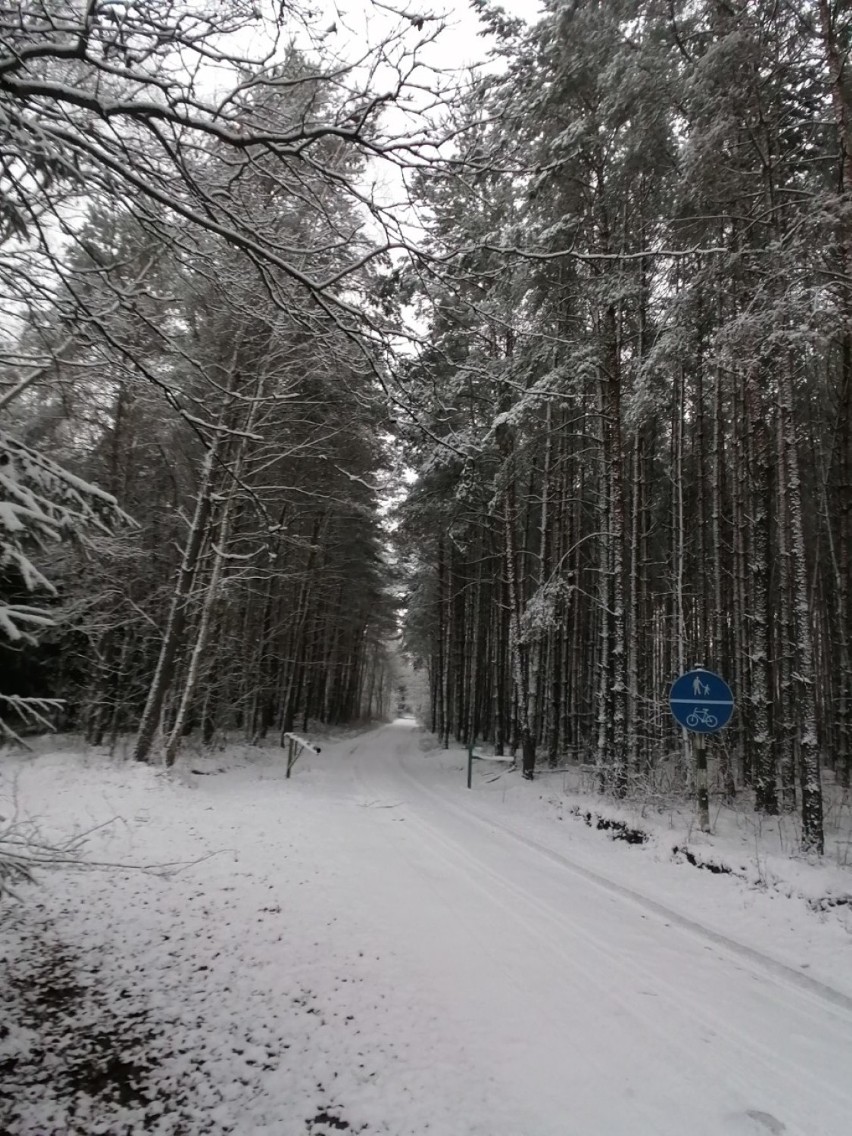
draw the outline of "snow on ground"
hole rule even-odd
[[[618,803],[595,792],[594,767],[574,767],[553,771],[540,767],[534,787],[519,780],[509,761],[485,758],[474,763],[474,788],[476,796],[489,798],[488,808],[498,808],[511,819],[514,829],[521,831],[528,818],[539,827],[544,816],[559,822],[580,819],[600,832],[610,832],[615,839],[644,842],[642,858],[626,857],[625,868],[631,872],[634,885],[641,888],[648,858],[702,868],[706,871],[734,875],[746,883],[746,895],[755,889],[801,900],[814,911],[827,913],[852,935],[852,852],[847,850],[852,843],[852,794],[826,785],[826,856],[822,858],[799,855],[800,823],[798,816],[761,817],[752,809],[750,795],[742,793],[733,808],[716,802],[711,809],[711,834],[698,830],[694,811],[680,795],[647,794],[647,798]],[[691,871],[666,875],[665,890],[670,901],[678,878],[685,880],[688,894],[694,885]],[[441,755],[445,764],[454,766],[460,778],[467,754],[451,751]],[[598,840],[589,844],[594,861],[601,855]],[[728,903],[732,891],[726,886],[719,891]],[[646,889],[654,886],[649,878]]]
[[[709,868],[732,872],[754,885],[803,898],[818,910],[852,903],[852,792],[834,784],[827,772],[824,777],[826,855],[823,859],[800,856],[801,824],[799,813],[767,817],[754,812],[752,793],[741,791],[733,806],[725,805],[717,793],[711,806],[711,835],[697,829],[695,811],[679,792],[662,792],[650,785],[636,785],[627,804],[617,805],[596,793],[594,768],[574,766],[554,771],[542,767],[538,776],[540,795],[550,803],[552,816],[570,811],[587,817],[587,822],[615,822],[637,830],[653,843],[656,854],[669,860],[676,848],[681,858],[691,857]],[[528,809],[528,797],[515,793],[511,799],[511,808]],[[487,760],[482,763],[483,778],[495,777],[496,762]]]
[[[800,899],[670,860],[663,830],[641,848],[610,840],[570,813],[551,777],[527,785],[492,763],[479,765],[473,791],[464,790],[463,753],[434,751],[412,723],[401,722],[324,746],[322,755],[303,757],[287,782],[281,751],[244,747],[190,760],[176,775],[65,749],[27,758],[0,755],[0,793],[15,781],[17,807],[37,819],[44,841],[91,829],[84,856],[92,867],[51,872],[0,915],[0,1132],[15,1136],[224,1133],[326,1136],[342,1131],[390,1136],[847,1136],[852,1108],[852,928],[847,907],[816,914]],[[808,889],[842,891],[841,869],[800,864]]]

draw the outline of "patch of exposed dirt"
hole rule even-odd
[[[589,827],[606,832],[611,839],[624,841],[629,844],[638,845],[646,844],[651,838],[651,834],[620,820],[577,806],[570,808],[571,815],[583,820]],[[737,877],[754,887],[755,880],[745,867],[739,870],[716,857],[706,857],[684,845],[675,844],[671,850],[673,859],[712,874]],[[824,896],[817,899],[806,899],[807,906],[816,913],[824,913],[840,907],[852,906],[852,895],[842,894]]]
[[[578,806],[571,810],[572,814],[581,818],[590,827],[607,832],[610,837],[615,840],[622,840],[630,844],[645,844],[649,839],[649,834],[620,820],[606,817],[588,810],[583,810]]]
[[[223,1086],[210,1082],[204,1051],[173,1048],[171,1022],[153,1016],[131,989],[109,990],[93,953],[83,956],[58,937],[52,924],[19,907],[14,915],[14,956],[0,957],[0,1136],[129,1136],[168,1131],[171,1136],[237,1136],[239,1124],[224,1123],[213,1107]],[[321,1103],[327,1093],[319,1084],[316,1112],[302,1121],[307,1136],[333,1136],[344,1131],[356,1136],[368,1130],[347,1120],[340,1105]],[[309,991],[294,1002],[316,1014]],[[281,1131],[295,1131],[296,1118],[283,1118]],[[261,1071],[275,1070],[277,1063],[272,1053]],[[243,1053],[242,1042],[235,1037],[234,1054]],[[164,1062],[172,1067],[164,1077]]]
[[[0,1047],[0,1131],[9,1136],[38,1132],[40,1136],[82,1136],[91,1132],[95,1117],[132,1109],[141,1119],[137,1132],[152,1131],[163,1110],[160,1102],[148,1113],[157,1095],[145,1049],[155,1033],[146,1013],[138,1010],[121,1019],[108,1009],[97,971],[84,970],[71,949],[58,940],[40,932],[25,938],[27,949],[24,957],[0,959]],[[39,1117],[54,1116],[46,1128],[44,1118],[34,1127],[30,1121],[32,1104],[37,1101]],[[113,1128],[98,1124],[98,1133],[127,1133],[126,1124]]]
[[[713,874],[738,875],[732,868],[715,860],[704,859],[698,856],[688,848],[675,845],[672,849],[672,853],[675,858],[684,860],[691,865],[702,870],[707,870]],[[746,875],[740,875],[740,878],[747,879]]]

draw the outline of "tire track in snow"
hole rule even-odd
[[[401,764],[400,771],[407,782],[461,819],[474,821],[484,828],[508,837],[543,857],[611,894],[623,898],[701,939],[705,940],[750,963],[756,968],[764,971],[781,984],[787,984],[798,992],[810,994],[822,1005],[838,1011],[842,1020],[848,1021],[852,1015],[852,997],[821,982],[756,949],[731,938],[629,887],[572,860],[568,857],[518,831],[511,826],[461,806],[421,782]]]
[[[531,914],[527,929],[570,967],[577,959],[564,944],[571,940],[590,946],[626,979],[619,987],[630,991],[640,970],[657,995],[662,995],[670,1012],[701,1024],[719,1042],[714,1047],[714,1060],[728,1071],[727,1083],[738,1087],[744,1100],[754,1100],[754,1085],[747,1064],[765,1069],[769,1083],[807,1083],[818,1100],[832,1099],[842,1111],[850,1106],[849,1094],[808,1066],[735,1026],[729,1018],[716,1015],[688,984],[677,985],[613,949],[608,941],[592,933],[588,925],[572,921],[550,903],[532,895],[475,855],[465,843],[413,813],[410,818],[419,829],[431,856],[441,847],[443,860],[452,868],[474,865],[476,874],[466,873],[469,883],[515,920],[520,906]],[[722,951],[713,953],[714,960],[749,964],[738,969],[754,978],[770,982],[795,997],[797,1014],[805,1013],[817,1030],[825,1030],[825,1009],[830,1011],[838,1029],[840,1044],[849,1042],[851,1000],[839,992],[705,926],[617,882],[588,869],[506,825],[457,804],[419,781],[402,763],[412,747],[396,745],[394,756],[398,764],[381,766],[382,789],[389,789],[395,777],[460,821],[472,821],[504,844],[516,844],[610,895],[645,910],[691,936]],[[641,1024],[642,1031],[652,1030],[668,1051],[673,1051],[671,1037],[642,1010],[640,991],[632,999],[614,995],[612,986],[586,972],[583,980],[596,984],[603,1000],[614,1001]],[[806,1106],[797,1100],[788,1104],[803,1134],[815,1132]],[[365,740],[364,750],[382,747],[381,734]],[[357,774],[363,782],[364,770],[359,760]],[[725,1040],[731,1041],[731,1058],[724,1047]],[[767,991],[758,989],[755,994],[763,998]],[[550,928],[549,934],[542,931],[542,922]],[[682,1073],[683,1053],[678,1055]],[[788,1112],[785,1121],[794,1122]]]
[[[730,1040],[740,1049],[729,1057],[721,1046],[714,1049],[714,1061],[726,1067],[728,1083],[738,1085],[745,1099],[754,1098],[752,1075],[755,1063],[762,1065],[771,1080],[810,1080],[812,1092],[819,1101],[831,1095],[841,1109],[848,1109],[851,1097],[831,1083],[820,1079],[808,1068],[733,1026],[730,1020],[712,1013],[706,1003],[694,999],[692,986],[678,986],[669,982],[658,972],[614,950],[607,939],[592,934],[587,925],[575,922],[545,901],[529,894],[520,886],[494,870],[485,861],[469,852],[463,844],[413,814],[411,820],[425,835],[431,855],[437,843],[443,847],[445,860],[451,867],[460,863],[472,865],[477,873],[490,879],[493,887],[489,888],[471,874],[467,881],[513,919],[518,919],[520,906],[525,906],[535,919],[549,924],[557,935],[547,935],[533,922],[527,922],[526,929],[560,958],[568,972],[578,956],[565,947],[567,939],[593,948],[597,955],[606,957],[610,966],[623,976],[622,991],[636,986],[637,973],[641,972],[644,985],[653,988],[653,995],[663,1001],[671,1013],[702,1024],[713,1039]],[[669,1050],[678,1063],[679,1075],[683,1073],[684,1049],[672,1044],[672,1036],[643,1010],[641,989],[632,997],[614,993],[614,987],[587,970],[582,974],[584,985],[595,984],[603,1001],[615,1002],[637,1022],[643,1032],[654,1032],[659,1044]],[[802,1136],[812,1135],[808,1115],[799,1120]],[[745,1051],[752,1060],[746,1067],[739,1058]],[[689,1057],[696,1070],[702,1070],[702,1062]],[[512,902],[505,900],[499,892],[512,893]],[[688,1011],[683,1002],[687,997],[693,1002]],[[782,1063],[786,1068],[786,1075],[778,1068]]]
[[[413,871],[430,889],[448,892],[445,881],[438,882],[423,866],[438,861],[451,870],[451,876],[464,881],[464,886],[479,894],[505,918],[510,928],[519,924],[518,907],[505,898],[504,880],[499,874],[477,864],[475,872],[469,870],[470,858],[463,847],[408,809],[406,813],[405,835],[416,833],[416,850],[400,844],[398,830],[384,828],[384,835],[395,856],[404,858]],[[458,903],[456,894],[448,905],[453,911],[457,925],[466,924],[466,930],[476,942],[481,957],[485,956],[497,974],[496,989],[510,988],[525,1007],[534,1004],[536,1021],[547,1020],[556,1028],[564,1031],[566,1018],[553,998],[534,991],[502,940],[484,938],[481,934],[481,921],[468,903]],[[561,962],[560,979],[564,985],[570,984],[577,994],[577,1003],[588,997],[589,975],[576,970],[576,956],[570,958],[564,944],[521,917],[523,932],[554,954],[557,965]],[[375,768],[366,774],[360,761],[351,769],[358,789],[374,799],[383,799],[392,787],[385,776],[377,777]],[[597,1053],[588,1049],[582,1036],[569,1038],[574,1048],[574,1058],[594,1065],[602,1082],[611,1074],[610,1052]],[[638,1007],[633,1009],[622,999],[614,998],[613,990],[598,980],[593,980],[601,1001],[616,1001],[627,1015],[646,1032],[648,1016]],[[630,1104],[634,1113],[644,1119],[642,1133],[657,1133],[660,1117],[635,1097]],[[671,1037],[657,1030],[657,1042],[681,1062],[683,1056],[672,1044]],[[371,757],[369,740],[365,738],[367,755]],[[696,1093],[702,1081],[695,1078]],[[491,887],[484,881],[484,875],[491,879]],[[797,1132],[790,1136],[807,1136]]]

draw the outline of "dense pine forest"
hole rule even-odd
[[[429,343],[405,376],[430,436],[412,436],[409,454],[420,475],[403,512],[416,581],[409,615],[408,640],[429,662],[432,728],[446,737],[481,737],[522,752],[524,773],[568,758],[596,765],[601,786],[622,797],[637,778],[688,771],[665,697],[672,679],[693,664],[725,673],[740,698],[735,723],[714,746],[721,792],[752,786],[760,811],[803,809],[805,845],[822,846],[821,765],[848,787],[850,774],[850,540],[852,536],[852,292],[852,94],[849,9],[831,3],[712,3],[552,3],[533,28],[493,19],[505,68],[479,84],[463,116],[466,173],[450,183],[424,175],[419,190],[430,217],[429,248],[441,271],[420,276],[413,292],[429,325]]]
[[[393,713],[393,644],[429,679],[424,724],[442,738],[519,754],[524,775],[574,762],[593,768],[598,788],[621,798],[648,781],[689,789],[692,756],[666,705],[671,680],[695,664],[723,673],[738,698],[733,724],[709,745],[715,792],[728,799],[747,790],[761,813],[801,812],[804,849],[823,851],[823,783],[849,788],[852,750],[852,15],[844,0],[547,0],[521,20],[487,0],[473,0],[488,63],[468,74],[440,67],[444,20],[391,3],[364,3],[372,38],[352,32],[358,21],[291,5],[33,0],[0,6],[0,604],[3,731],[10,740],[51,721],[101,744],[132,733],[136,759],[174,761],[183,737],[238,730],[251,740],[316,722],[350,722]]]

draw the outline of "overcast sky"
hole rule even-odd
[[[360,47],[380,41],[389,29],[400,25],[399,12],[423,13],[445,18],[447,28],[439,36],[433,52],[426,52],[431,64],[445,68],[462,68],[484,61],[489,45],[479,34],[481,24],[467,0],[342,0],[323,0],[323,17],[320,25],[336,29],[329,34],[326,46],[348,58]],[[539,13],[539,0],[502,0],[501,6],[510,14],[534,21]]]
[[[445,0],[437,8],[448,13],[448,24],[454,25],[440,37],[441,52],[446,54],[446,63],[458,66],[468,66],[483,59],[487,50],[486,41],[477,34],[481,25],[476,15],[472,13],[466,0]],[[535,20],[539,14],[540,6],[537,0],[502,0],[500,6],[509,14],[522,17],[531,22]]]

